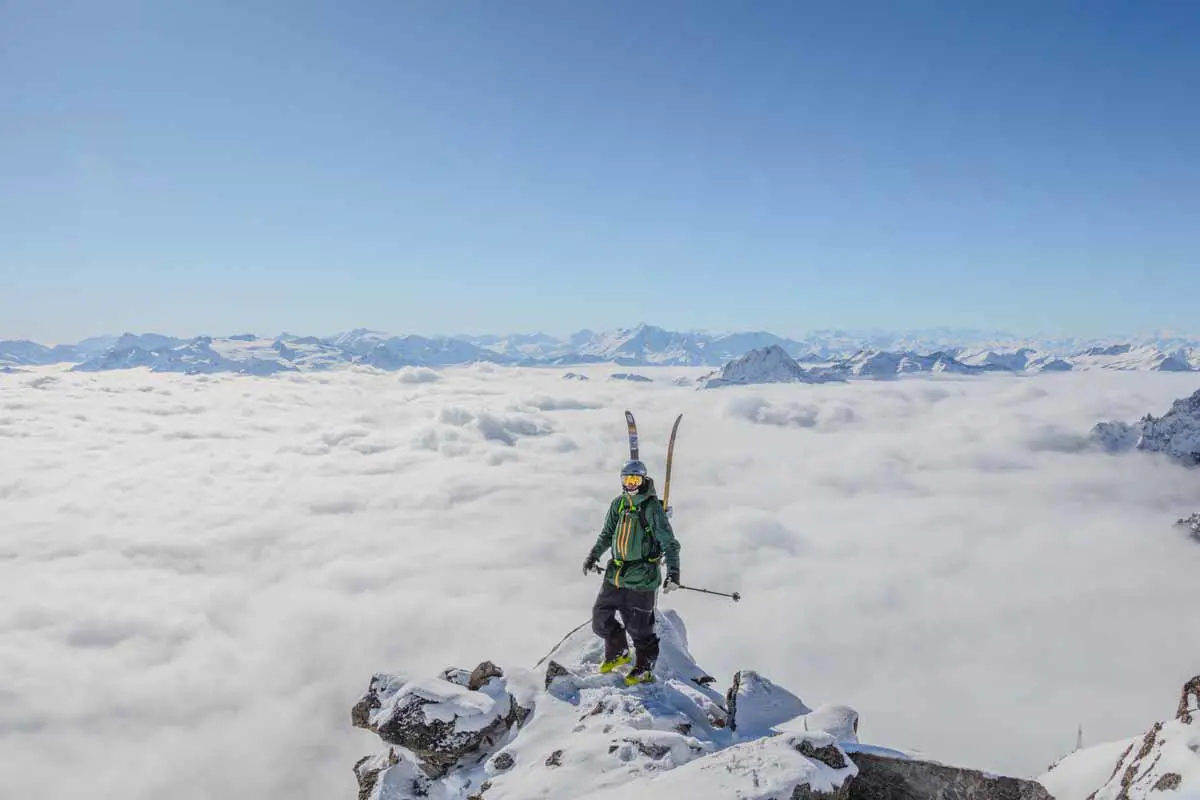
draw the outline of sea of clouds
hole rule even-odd
[[[561,372],[482,366],[385,374],[363,371],[273,377],[156,375],[141,371],[78,375],[53,368],[0,376],[0,791],[4,797],[241,798],[352,798],[351,764],[378,743],[349,724],[349,709],[375,670],[426,675],[484,659],[529,666],[588,615],[598,579],[579,574],[627,456],[622,409],[636,411],[651,473],[661,475],[669,423],[683,412],[672,495],[685,583],[744,594],[741,604],[683,591],[661,599],[687,620],[693,653],[724,684],[738,667],[753,667],[792,689],[808,703],[845,702],[860,710],[864,741],[921,751],[942,761],[1032,776],[1073,747],[1078,724],[1087,743],[1135,735],[1172,710],[1180,683],[1200,670],[1200,641],[1195,634],[1200,548],[1170,523],[1200,508],[1200,475],[1147,454],[1105,455],[1088,447],[1087,432],[1099,419],[1134,419],[1198,388],[1193,375],[1100,372],[1032,377],[997,376],[694,390],[673,384],[685,369],[644,370],[654,383],[610,382],[598,366],[589,382],[561,380]]]

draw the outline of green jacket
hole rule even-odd
[[[611,548],[612,556],[605,573],[605,580],[617,587],[641,591],[656,590],[662,581],[658,563],[665,558],[669,571],[679,572],[679,555],[680,547],[652,483],[648,480],[646,491],[631,495],[623,493],[611,502],[603,527],[590,554],[598,561],[604,550]],[[643,515],[648,522],[649,531],[641,524]]]

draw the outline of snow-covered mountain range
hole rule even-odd
[[[718,333],[668,331],[650,324],[604,332],[582,331],[562,338],[537,333],[508,336],[395,336],[362,328],[327,337],[293,336],[258,337],[252,334],[184,339],[152,333],[94,337],[72,345],[45,346],[31,341],[0,341],[0,370],[12,371],[32,366],[67,363],[84,372],[139,367],[175,372],[242,372],[254,374],[330,369],[355,364],[389,370],[410,366],[432,367],[479,362],[533,366],[611,363],[622,366],[724,366],[754,351],[774,348],[807,368],[831,368],[843,377],[886,377],[915,372],[950,372],[966,374],[991,371],[1035,372],[1092,369],[1200,371],[1200,339],[1160,337],[1121,342],[1098,342],[1072,339],[1032,341],[997,333],[943,329],[906,333],[817,331],[801,339],[788,339],[765,331]]]

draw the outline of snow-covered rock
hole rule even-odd
[[[1200,513],[1194,513],[1189,517],[1178,520],[1176,525],[1188,531],[1190,535],[1198,541],[1200,541]]]
[[[674,610],[655,613],[661,648],[655,683],[626,687],[621,674],[599,674],[604,644],[585,623],[562,639],[533,669],[483,663],[472,672],[452,667],[430,680],[377,674],[350,715],[354,725],[377,733],[387,748],[355,764],[363,800],[525,800],[530,797],[563,800],[732,800],[789,800],[947,797],[957,787],[976,800],[1047,799],[1037,784],[912,760],[907,753],[857,743],[858,713],[845,706],[825,705],[811,711],[793,694],[753,670],[742,670],[725,694],[690,655],[684,622]],[[883,791],[888,786],[902,787],[907,794]]]
[[[1058,800],[1140,800],[1144,798],[1200,798],[1200,676],[1196,676],[1184,685],[1174,720],[1154,723],[1143,736],[1079,750],[1063,758],[1037,780]]]
[[[1169,411],[1160,418],[1149,414],[1136,423],[1131,424],[1118,421],[1098,423],[1092,430],[1091,437],[1093,442],[1108,452],[1117,453],[1133,449],[1164,454],[1175,460],[1188,465],[1200,465],[1200,389],[1190,396],[1176,400]]]
[[[623,372],[610,374],[609,379],[612,380],[624,381],[640,383],[648,383],[652,382],[652,379],[642,375],[634,373],[625,373]]]
[[[755,737],[767,735],[776,726],[810,713],[810,709],[795,695],[752,670],[741,670],[734,675],[732,685],[726,696],[726,707],[728,711],[728,727],[743,737]]]
[[[465,759],[485,757],[515,725],[519,725],[529,713],[508,691],[502,672],[490,662],[483,662],[468,678],[466,684],[441,677],[413,680],[391,675],[375,675],[366,692],[352,710],[352,724],[377,734],[384,742],[406,750],[423,774],[430,779],[440,778]]]
[[[778,345],[772,345],[765,348],[754,350],[724,365],[720,371],[703,379],[702,388],[709,389],[737,385],[747,385],[790,382],[817,383],[841,379],[828,373],[817,370],[806,370]]]

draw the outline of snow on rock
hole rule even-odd
[[[1091,440],[1106,452],[1113,453],[1119,453],[1135,448],[1140,437],[1140,432],[1136,426],[1121,421],[1098,422],[1093,428],[1091,434]]]
[[[834,736],[840,744],[858,744],[858,713],[851,706],[824,704],[813,710],[802,714],[786,722],[773,726],[773,730],[780,732],[799,732],[822,731]]]
[[[360,800],[526,800],[533,798],[597,800],[727,800],[869,799],[899,796],[878,791],[892,779],[877,777],[905,770],[904,786],[931,792],[909,792],[908,799],[943,797],[956,786],[973,789],[967,796],[984,800],[1047,797],[1039,786],[912,760],[905,753],[857,743],[858,713],[845,706],[823,705],[812,711],[795,695],[752,670],[742,670],[725,694],[690,655],[684,621],[673,611],[657,611],[655,621],[662,646],[654,683],[626,687],[621,673],[599,674],[604,645],[586,622],[559,641],[532,669],[483,663],[471,672],[452,666],[430,680],[378,673],[350,714],[354,725],[377,733],[387,748],[356,763]],[[875,793],[855,793],[859,780]],[[862,770],[870,762],[874,780]]]
[[[1143,798],[1200,798],[1200,674],[1184,684],[1175,718],[1165,722],[1157,722],[1141,737],[1079,750],[1062,759],[1037,780],[1058,800],[1139,800]]]
[[[1189,517],[1178,520],[1176,525],[1187,530],[1193,538],[1200,542],[1200,513],[1194,513]]]
[[[609,376],[610,380],[616,380],[633,382],[646,383],[652,382],[652,379],[642,375],[634,373],[614,373]]]
[[[826,372],[815,370],[806,370],[778,345],[772,345],[748,353],[725,364],[720,371],[703,379],[702,388],[709,389],[727,386],[792,382],[815,383],[841,379]]]
[[[802,715],[807,715],[811,710],[795,695],[752,670],[741,670],[734,675],[733,683],[726,697],[726,705],[729,715],[729,728],[743,738],[748,737],[753,738],[765,735],[775,726]]]
[[[1122,422],[1100,422],[1092,429],[1091,440],[1109,453],[1116,453],[1133,449],[1164,454],[1187,465],[1200,465],[1200,389],[1188,397],[1176,400],[1169,411],[1163,417],[1146,416],[1133,425]]]
[[[491,666],[490,676],[480,683],[471,677],[467,686],[441,678],[410,680],[400,676],[379,674],[373,677],[366,692],[351,711],[352,724],[376,733],[384,742],[407,750],[412,757],[405,763],[415,763],[426,778],[440,778],[467,756],[484,756],[516,725],[529,713],[509,692],[502,673],[486,661],[476,671]],[[400,759],[393,749],[382,759],[397,764]]]

